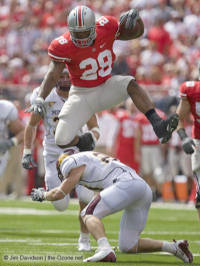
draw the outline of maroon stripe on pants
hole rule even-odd
[[[96,206],[101,199],[100,193],[99,195],[97,195],[93,201],[89,204],[86,210],[85,216],[86,215],[90,215],[88,214],[92,215]]]

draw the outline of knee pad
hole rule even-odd
[[[66,210],[68,207],[69,201],[69,197],[65,197],[64,199],[52,202],[52,205],[53,203],[55,209],[58,211],[62,212]]]

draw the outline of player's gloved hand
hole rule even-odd
[[[145,113],[145,114],[147,118],[151,123],[153,127],[155,133],[159,139],[162,144],[166,143],[171,137],[172,134],[175,129],[177,128],[179,120],[179,116],[177,114],[173,114],[169,116],[166,120],[161,119],[161,117],[156,113],[154,109],[152,109]]]
[[[188,154],[192,154],[194,152],[195,148],[195,144],[193,140],[194,139],[192,139],[188,137],[186,138],[182,141],[182,147],[185,153]]]
[[[31,197],[33,201],[39,201],[41,202],[45,200],[46,199],[45,194],[46,192],[44,188],[37,188],[39,189],[33,188],[31,193]]]
[[[139,17],[139,11],[136,9],[134,8],[126,12],[120,16],[120,25],[124,23],[124,21],[126,21],[125,25],[125,29],[128,29],[129,30],[135,27],[137,21]]]
[[[195,144],[193,140],[187,136],[187,135],[184,128],[181,128],[177,130],[177,132],[182,142],[182,147],[185,153],[188,154],[192,154],[194,152],[195,148]]]
[[[37,165],[32,156],[31,152],[29,153],[24,152],[23,155],[21,163],[22,163],[23,168],[28,169],[32,169],[33,167],[37,167]]]
[[[78,147],[80,151],[89,151],[94,150],[95,146],[95,140],[92,134],[92,132],[86,132],[86,133],[80,136],[79,135],[79,140],[76,146]]]
[[[7,139],[5,140],[1,140],[0,143],[0,153],[4,153],[8,150],[13,146],[14,146],[14,141],[13,143],[12,139]]]
[[[29,112],[27,113],[33,112],[33,113],[41,115],[43,118],[46,112],[45,104],[44,104],[45,102],[43,98],[41,97],[37,97],[32,105],[27,109],[26,110],[25,112]]]

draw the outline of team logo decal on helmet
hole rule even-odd
[[[72,41],[78,47],[82,48],[90,46],[92,44],[96,37],[96,21],[94,12],[89,8],[85,6],[78,6],[71,11],[68,17],[68,27]]]

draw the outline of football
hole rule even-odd
[[[139,18],[136,23],[135,27],[134,27],[131,29],[127,29],[125,28],[126,20],[121,24],[120,25],[119,27],[120,37],[121,40],[131,40],[136,38],[142,35],[144,31],[144,27],[143,24]]]

